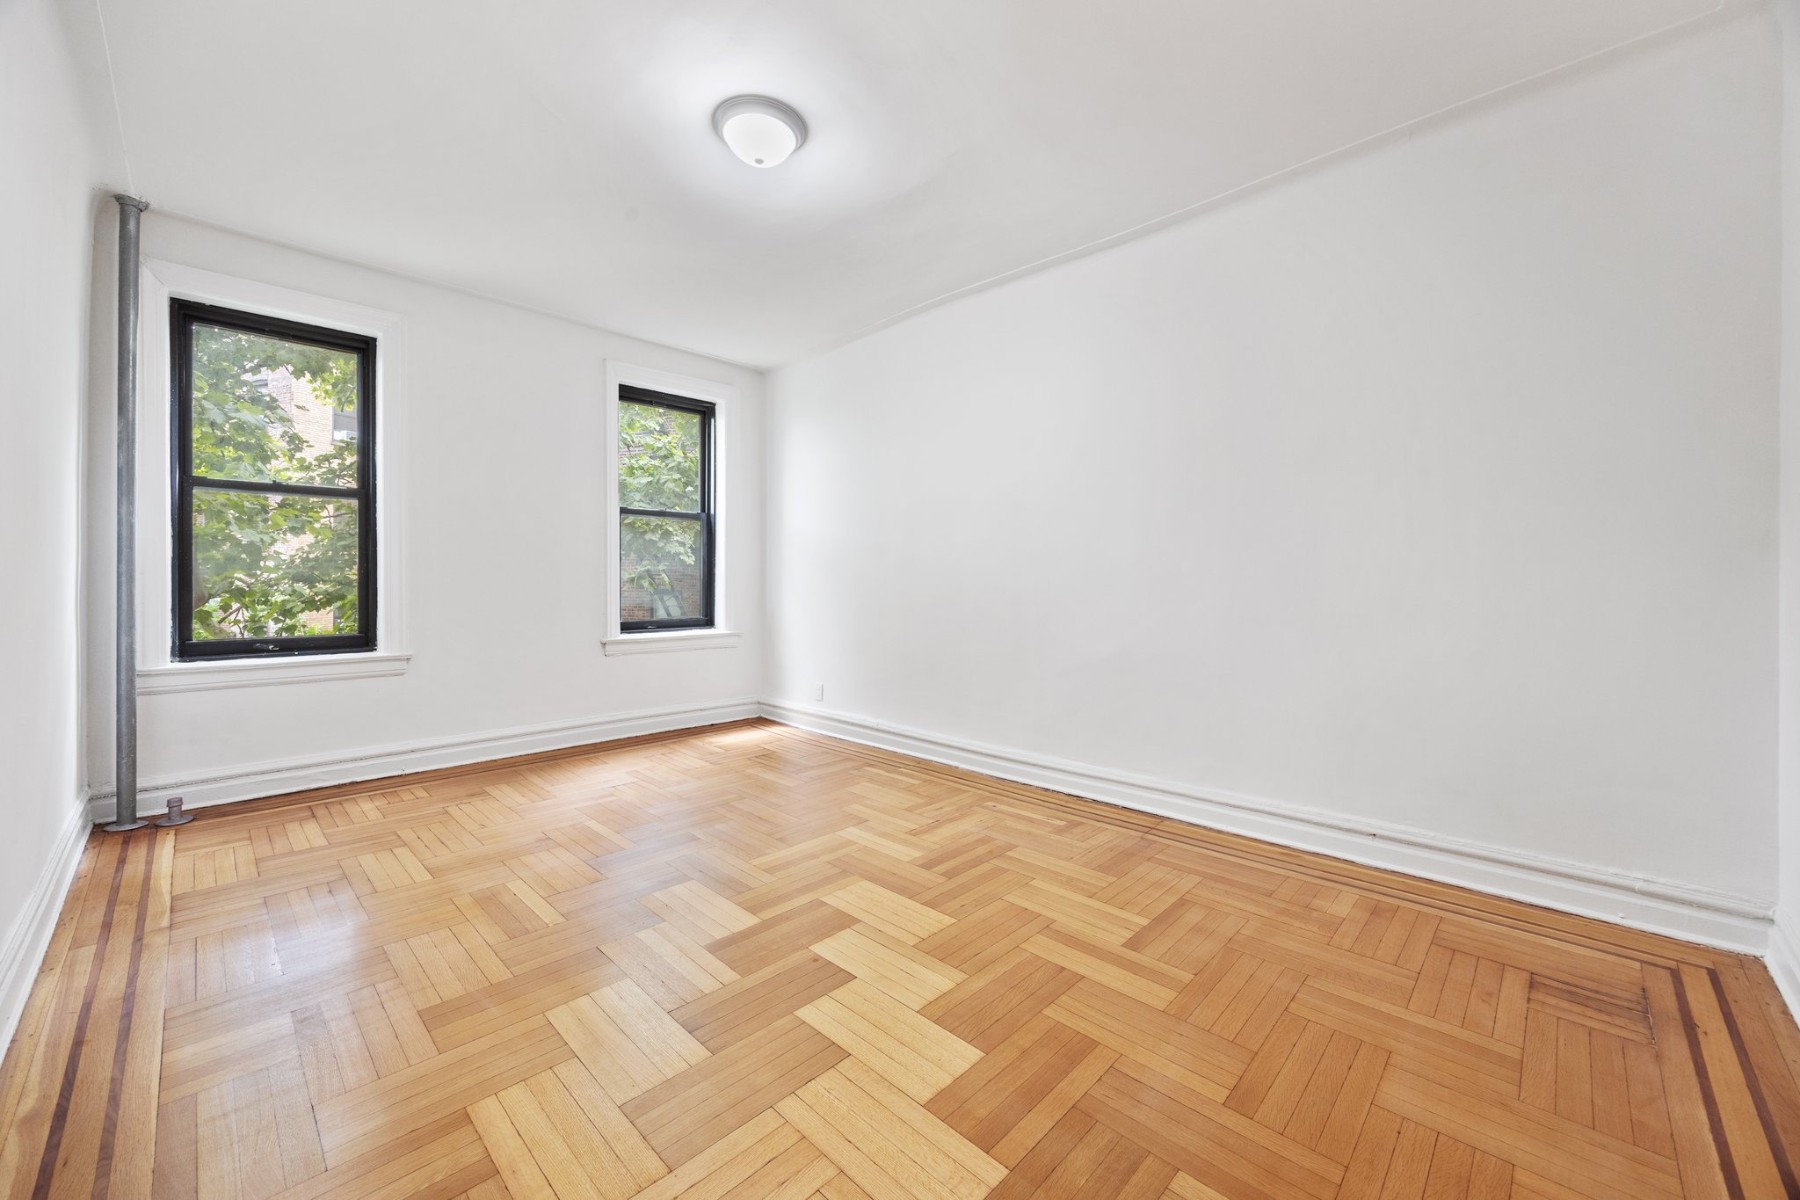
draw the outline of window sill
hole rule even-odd
[[[660,631],[616,635],[602,641],[604,653],[608,656],[734,647],[741,641],[741,633],[708,629]]]
[[[365,652],[276,659],[244,659],[216,662],[183,662],[138,669],[138,692],[143,695],[307,683],[401,675],[406,671],[412,655],[404,653]]]

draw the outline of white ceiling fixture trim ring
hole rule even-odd
[[[713,129],[740,160],[750,165],[765,169],[779,165],[804,144],[807,136],[807,126],[797,111],[790,106],[766,96],[740,95],[723,101],[713,113]]]

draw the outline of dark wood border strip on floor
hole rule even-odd
[[[1718,972],[1707,967],[1707,973],[1759,1120],[1789,1199],[1800,1198],[1800,1182],[1782,1139],[1747,1046]],[[1710,1087],[1705,1090],[1709,1106],[1715,1103]]]
[[[71,1106],[86,1038],[86,1033],[103,968],[106,948],[110,941],[117,901],[128,857],[128,838],[120,848],[109,889],[109,893],[74,1032],[70,1054],[65,1066],[32,1193],[33,1200],[47,1200]]]
[[[1732,1200],[1745,1200],[1735,1161],[1724,1126],[1723,1116],[1711,1080],[1711,1072],[1705,1058],[1683,978],[1679,971],[1670,971],[1670,979],[1681,1017],[1682,1030],[1687,1044],[1688,1052],[1701,1092],[1722,1177]]]
[[[150,907],[157,872],[156,833],[152,828],[141,840],[147,842],[144,885],[139,900],[133,934],[133,943],[122,1000],[109,1084],[109,1091],[97,1160],[92,1200],[107,1200],[110,1190],[113,1157],[120,1112],[123,1099],[120,1085],[126,1072],[137,1007],[137,990]]]
[[[144,929],[155,875],[154,830],[116,835],[118,842],[117,859],[71,1045],[31,1195],[34,1200],[49,1200],[86,1043],[88,1028],[112,937],[123,878],[134,849],[141,844],[146,846],[136,925],[129,953],[126,990],[122,998],[113,1063],[108,1081],[108,1098],[92,1194],[95,1200],[104,1200],[110,1189],[111,1161],[121,1100],[120,1087],[135,1008],[134,992],[141,964]]]

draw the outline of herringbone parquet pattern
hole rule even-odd
[[[1481,1198],[1625,1200],[1793,1196],[1800,1126],[1800,1042],[1758,964],[1736,957],[1011,785],[758,722],[214,811],[184,829],[95,839],[7,1069],[0,1097],[0,1184],[8,1196],[578,1198],[1134,1197],[1198,1200]]]

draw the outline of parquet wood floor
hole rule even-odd
[[[1146,1200],[1649,1200],[1800,1197],[1800,1036],[1756,961],[955,771],[758,721],[211,810],[183,829],[94,837],[0,1082],[0,1191],[10,1197],[302,1198],[911,1198],[1131,1197]]]

